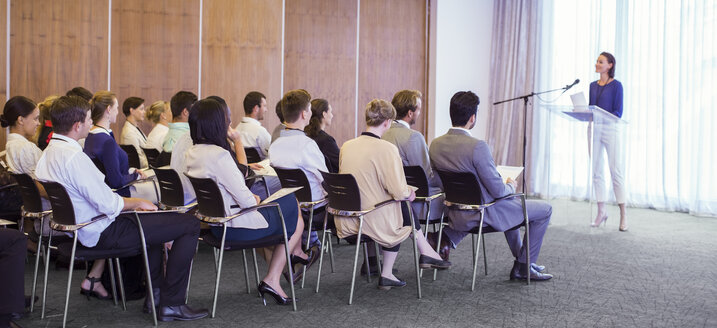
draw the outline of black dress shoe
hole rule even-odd
[[[380,277],[379,280],[378,284],[378,288],[382,290],[389,290],[395,287],[397,288],[404,287],[407,283],[399,278],[399,280],[393,280],[388,278],[382,277]]]
[[[160,289],[158,288],[153,288],[153,294],[154,298],[155,310],[157,310],[157,314],[159,312],[158,310],[160,299]],[[143,307],[143,312],[146,313],[151,313],[151,301],[149,297],[145,297],[145,301]]]
[[[451,248],[451,243],[448,237],[442,233],[440,246],[437,251],[438,253],[444,261],[449,261],[450,252]],[[427,240],[430,246],[435,250],[437,245],[438,237],[438,232],[429,232],[427,236]]]
[[[526,265],[515,261],[513,268],[510,275],[510,280],[527,280],[526,269]],[[530,269],[530,281],[543,281],[551,279],[553,275],[546,273],[542,273],[535,270],[531,264]]]
[[[536,271],[542,273],[546,270],[546,267],[541,265],[537,265],[536,263],[531,263],[531,267]]]
[[[266,307],[266,303],[265,294],[269,294],[273,298],[277,304],[282,305],[290,305],[293,301],[291,297],[284,297],[278,294],[273,288],[263,281],[257,287],[263,302]]]
[[[427,269],[435,269],[442,270],[447,269],[451,267],[451,262],[443,260],[434,259],[425,255],[420,255],[419,260],[419,264],[420,268]]]
[[[209,311],[205,309],[195,310],[191,308],[187,305],[181,305],[177,306],[165,306],[160,308],[158,314],[158,319],[161,321],[172,321],[176,320],[187,321],[200,319],[209,315]]]

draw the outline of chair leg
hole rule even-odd
[[[145,269],[145,273],[147,278],[147,294],[150,299],[152,316],[153,320],[153,324],[156,328],[157,324],[157,320],[156,305],[154,297],[152,282],[152,278],[148,259],[147,248],[147,244],[143,228],[141,222],[137,213],[135,213],[135,216],[139,230],[141,241],[141,247]]]
[[[482,240],[483,246],[482,244],[483,249],[484,267],[486,277],[488,275],[487,262],[486,250],[485,241],[485,236],[483,236]]]
[[[219,264],[218,260],[219,250],[215,248],[213,248],[214,261],[215,267],[215,273],[218,269]]]
[[[328,249],[330,257],[331,272],[333,273],[335,272],[334,267],[334,257],[333,248],[331,240],[332,239],[331,235],[331,231],[329,231],[328,238]],[[338,239],[337,237],[337,243],[338,241],[339,237]]]
[[[378,244],[379,243],[374,242],[376,256],[379,275],[380,276],[382,272],[382,267],[380,254],[380,248]]]
[[[369,261],[368,254],[367,250],[368,248],[366,243],[361,243],[363,244],[363,248],[364,258],[366,266],[367,272],[367,282],[371,284],[371,280],[370,275],[371,269]]]
[[[305,247],[305,251],[309,251],[309,245],[311,237],[313,218],[313,210],[314,212],[313,206],[310,210],[310,216],[309,220],[307,237]],[[305,284],[306,274],[306,266],[304,266],[302,276],[301,289],[303,289]]]
[[[363,217],[359,217],[359,227],[355,251],[353,270],[352,272],[351,287],[350,293],[349,304],[350,306],[352,303],[355,285],[356,273],[357,265],[359,250],[361,243],[359,242],[361,237],[363,221]],[[370,274],[370,271],[366,272]],[[369,269],[368,267],[367,265],[367,269]]]
[[[126,295],[124,285],[122,272],[119,258],[114,258],[117,269],[117,274],[119,285],[121,297],[122,305],[125,312],[126,310]]]
[[[42,250],[42,237],[45,217],[44,216],[40,218],[40,229],[37,246],[35,257],[35,264],[32,285],[32,292],[31,297],[33,300],[36,294],[37,278],[38,273],[39,265],[40,254]],[[30,312],[34,312],[34,301],[31,301],[30,304]]]
[[[45,312],[46,298],[47,290],[48,276],[49,266],[51,247],[52,234],[50,233],[48,237],[48,241],[47,246],[45,249],[45,257],[44,276],[43,291],[41,311],[41,319],[45,319]]]
[[[315,292],[318,293],[319,291],[320,282],[322,269],[324,254],[324,247],[329,247],[326,243],[326,238],[327,232],[325,228],[323,229],[321,242],[322,246],[320,253],[319,260],[318,272],[317,275],[317,280]],[[329,243],[330,245],[330,241],[329,239]]]
[[[257,286],[260,284],[260,278],[258,268],[256,252],[256,249],[252,249],[252,256],[254,264],[255,275]]]
[[[188,304],[189,288],[190,290],[191,281],[193,266],[193,257],[191,261],[190,260],[190,265],[188,278],[187,287],[185,294],[185,304]],[[198,245],[200,244],[197,244],[195,251],[195,256],[198,252]]]
[[[244,249],[242,249],[242,257],[246,284],[247,294],[249,294],[251,293],[250,288],[251,290],[249,279],[250,279],[249,276],[248,266],[246,256],[246,250]]]
[[[530,242],[529,223],[529,219],[527,213],[526,202],[526,198],[525,194],[521,195],[521,199],[524,217],[525,223],[525,229],[526,251],[526,267],[527,285],[530,285],[530,270],[531,266],[530,249]]]
[[[78,237],[77,232],[75,232],[73,240],[72,250],[71,251],[69,268],[65,303],[63,315],[62,328],[66,327],[66,323],[69,304],[69,296],[71,287],[72,277],[74,266],[77,241]]]
[[[111,259],[105,259],[107,260],[109,269],[111,286],[113,301],[114,305],[116,306],[118,305],[117,298],[117,291],[114,272],[113,259],[109,258]]]
[[[289,274],[289,277],[293,277],[293,270],[292,266],[290,262],[289,243],[289,239],[287,235],[286,224],[281,209],[278,204],[275,204],[276,208],[281,220],[284,240],[284,246],[287,266],[287,270]],[[293,311],[296,312],[297,310],[295,290],[293,279],[290,279],[290,285]]]
[[[441,217],[439,224],[438,238],[436,246],[436,252],[439,252],[440,247],[442,239],[442,234],[444,223],[444,214],[442,214]],[[433,281],[437,280],[437,275],[438,269],[434,269],[433,276]],[[435,228],[434,226],[434,230],[435,232]]]
[[[421,276],[419,266],[419,253],[417,245],[417,233],[418,233],[414,224],[414,220],[412,208],[410,207],[410,203],[407,202],[410,217],[410,221],[412,226],[412,232],[413,236],[412,241],[413,244],[414,258],[416,276],[417,290],[417,295],[418,299],[422,298],[421,284],[420,277]]]
[[[216,273],[216,277],[214,295],[212,307],[211,316],[213,318],[215,317],[217,301],[218,297],[219,286],[221,273],[221,269],[223,258],[224,252],[225,240],[227,228],[226,223],[223,223],[223,229],[222,236],[220,244],[219,254]]]
[[[471,291],[474,291],[475,287],[475,282],[477,270],[478,262],[478,258],[480,245],[482,234],[482,228],[484,216],[484,211],[480,211],[480,217],[479,230],[477,235],[478,241],[479,242],[475,243],[476,248],[474,248],[474,250],[473,255],[474,253],[473,262],[473,271],[472,278]]]

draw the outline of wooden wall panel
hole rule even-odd
[[[202,97],[216,95],[225,99],[232,110],[232,121],[235,126],[244,115],[242,103],[245,95],[251,91],[259,91],[265,95],[269,109],[262,124],[271,132],[279,122],[274,112],[275,104],[281,98],[282,14],[282,0],[204,0],[202,30]]]
[[[302,0],[286,2],[284,90],[303,88],[310,92],[313,98],[323,98],[328,100],[332,107],[334,115],[332,125],[327,128],[327,132],[334,137],[339,145],[355,136],[356,66],[356,35],[357,1],[333,0]]]
[[[94,91],[107,88],[107,68],[108,1],[84,0],[65,0],[61,1],[49,0],[11,0],[10,51],[10,96],[21,95],[26,96],[36,101],[40,101],[50,94],[64,94],[68,90],[76,86],[82,86]]]
[[[365,127],[363,112],[367,103],[376,97],[391,101],[394,93],[403,89],[415,89],[421,91],[423,95],[423,108],[418,120],[413,128],[425,134],[424,121],[427,109],[426,97],[427,93],[426,56],[426,0],[394,0],[390,1],[376,0],[361,0],[360,18],[359,65],[359,84],[358,101],[359,121],[359,134]]]
[[[7,99],[6,98],[7,85],[6,83],[7,65],[5,64],[7,59],[7,53],[6,49],[7,45],[7,7],[4,3],[0,3],[0,104],[4,105]],[[2,129],[0,132],[0,151],[5,150],[6,138],[6,129]]]
[[[168,101],[177,91],[184,90],[198,93],[199,29],[199,20],[200,0],[123,0],[112,2],[112,29],[111,88],[113,92],[117,93],[120,106],[126,97],[137,96],[145,99],[145,109],[155,101],[160,100]],[[121,111],[113,128],[118,139],[125,119]],[[152,125],[146,121],[142,127],[147,134],[150,130]]]

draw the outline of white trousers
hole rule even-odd
[[[607,154],[607,160],[617,204],[625,204],[624,171],[624,154],[623,147],[620,136],[620,126],[616,124],[604,123],[597,123],[589,127],[588,133],[590,137],[590,127],[594,130],[592,137],[592,160],[593,182],[597,202],[606,202],[608,197],[605,183],[604,170],[604,154]]]

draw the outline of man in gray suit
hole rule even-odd
[[[422,95],[420,91],[416,90],[401,90],[395,94],[392,100],[392,104],[396,110],[397,114],[397,118],[392,124],[389,130],[383,134],[382,139],[390,142],[397,146],[400,156],[402,160],[403,166],[420,166],[423,170],[428,180],[429,190],[429,196],[438,193],[442,191],[440,180],[431,167],[427,146],[423,135],[419,132],[410,128],[416,121],[421,112],[422,102]],[[436,198],[431,203],[430,221],[439,220],[443,212],[443,198]],[[422,202],[413,202],[412,206],[415,217],[422,218],[426,217],[427,206]]]
[[[432,141],[429,152],[432,166],[437,170],[453,172],[471,172],[475,174],[480,186],[484,203],[489,203],[496,199],[515,192],[517,183],[509,178],[505,184],[497,171],[489,148],[486,142],[472,137],[470,130],[475,126],[479,97],[469,90],[455,93],[450,102],[450,115],[453,127],[444,135]],[[485,210],[484,223],[499,231],[504,231],[508,244],[515,259],[510,275],[511,279],[527,279],[525,257],[526,250],[520,237],[518,230],[507,231],[523,223],[521,201],[517,198],[509,200],[503,200]],[[530,225],[530,261],[537,261],[545,232],[552,213],[552,206],[542,201],[528,200],[526,204]],[[478,211],[467,211],[449,210],[448,214],[451,218],[450,226],[444,229],[444,236],[448,239],[447,243],[453,248],[466,236],[468,231],[479,224],[480,216]],[[531,280],[548,280],[553,276],[544,272],[544,267],[531,263],[530,268]]]

